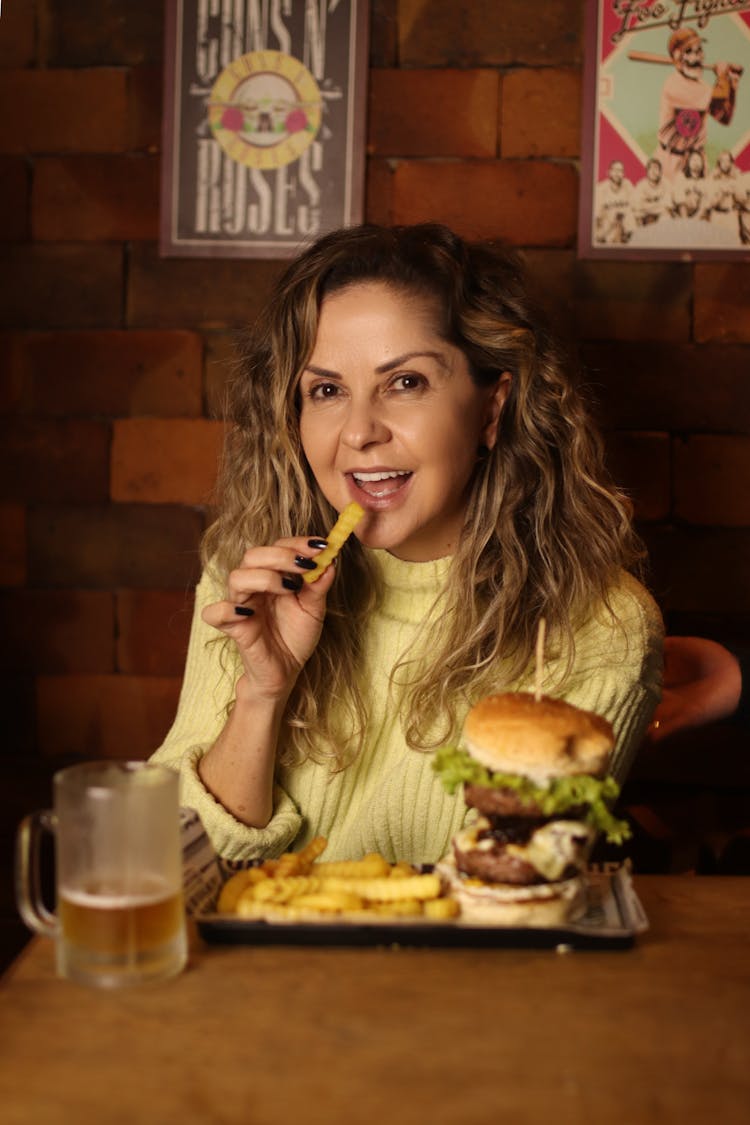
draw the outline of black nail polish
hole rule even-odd
[[[315,569],[317,565],[314,559],[299,555],[296,555],[294,561],[296,566],[305,570],[311,570]]]
[[[286,589],[297,592],[302,589],[303,581],[302,576],[294,576],[284,575],[281,580],[282,586]]]
[[[308,540],[308,546],[315,549],[323,549],[327,547],[328,543],[326,539],[320,538],[312,538]]]
[[[235,606],[234,611],[237,615],[249,617],[254,616],[255,611],[249,606],[239,605],[241,606]]]

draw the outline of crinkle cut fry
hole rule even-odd
[[[325,836],[316,836],[298,853],[300,873],[308,874],[312,866],[324,852],[328,842]]]
[[[389,878],[353,879],[324,878],[321,884],[323,888],[332,890],[345,889],[355,893],[368,902],[392,902],[410,899],[423,901],[436,898],[441,894],[441,884],[439,876],[435,874],[409,876],[393,880]]]
[[[221,913],[233,913],[242,918],[274,922],[347,920],[351,921],[448,920],[456,917],[460,910],[454,900],[443,898],[440,877],[435,874],[419,874],[416,868],[404,861],[392,865],[379,853],[371,853],[357,860],[318,862],[327,845],[326,837],[318,836],[297,853],[289,852],[232,876],[223,889],[218,908]]]
[[[379,853],[371,853],[358,860],[352,860],[332,861],[316,863],[312,869],[315,874],[323,878],[363,878],[390,877],[392,873],[392,868],[386,859]]]
[[[321,886],[320,881],[313,876],[298,875],[279,877],[275,875],[267,880],[259,883],[247,889],[240,897],[240,901],[251,900],[262,902],[286,903],[303,894],[317,892]]]
[[[217,912],[230,914],[235,912],[240,897],[253,885],[267,878],[266,874],[258,868],[249,868],[235,873],[225,882],[220,892],[217,904]]]
[[[316,569],[304,573],[303,578],[306,583],[311,583],[317,581],[323,571],[338,555],[344,543],[364,514],[364,509],[355,501],[351,501],[342,511],[327,537],[328,545],[315,557]]]

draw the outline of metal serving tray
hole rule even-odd
[[[200,935],[206,942],[217,944],[415,948],[543,948],[566,952],[571,950],[604,949],[621,950],[633,947],[637,936],[648,928],[648,920],[633,887],[628,868],[623,865],[612,872],[591,870],[588,877],[588,904],[585,914],[573,924],[557,927],[514,927],[470,924],[459,919],[440,922],[418,919],[360,921],[341,918],[311,922],[285,921],[268,922],[212,913],[195,914],[195,921]]]

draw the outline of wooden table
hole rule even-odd
[[[635,882],[652,926],[632,950],[562,954],[540,950],[415,950],[206,947],[197,943],[187,972],[171,983],[119,993],[98,992],[55,979],[51,943],[37,938],[11,968],[0,986],[0,1112],[4,1125],[176,1123],[183,1125],[308,1125],[406,1125],[526,1125],[530,1123],[632,1125],[747,1125],[750,1114],[750,879],[651,875]]]

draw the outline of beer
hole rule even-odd
[[[90,883],[83,888],[62,890],[59,906],[59,915],[63,936],[66,941],[94,952],[115,957],[140,954],[158,948],[171,940],[180,930],[182,923],[182,896],[156,878],[144,877],[126,890],[110,882],[106,885]]]
[[[19,909],[30,928],[55,939],[57,970],[62,977],[98,987],[113,988],[166,979],[180,972],[187,960],[187,941],[182,890],[183,878],[177,775],[173,771],[149,763],[102,760],[81,763],[58,772],[54,778],[55,808],[39,811],[24,819],[19,829],[17,879]],[[41,833],[44,828],[55,833],[57,909],[53,915],[42,901],[38,870]]]
[[[58,946],[58,967],[63,975],[86,982],[114,987],[125,983],[136,974],[139,979],[162,979],[180,971],[187,959],[182,894],[159,878],[145,876],[124,886],[112,881],[102,882],[88,881],[83,887],[62,889],[58,904],[60,939]]]

